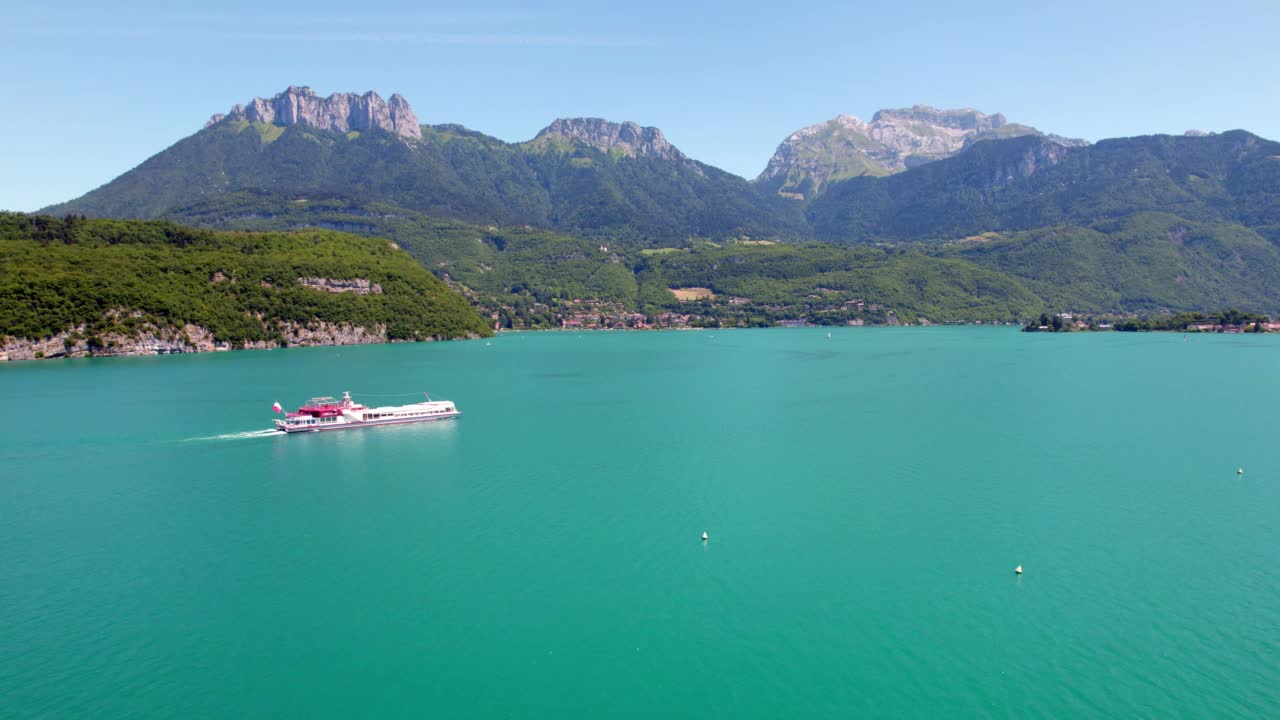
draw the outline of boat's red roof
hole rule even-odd
[[[328,417],[340,415],[344,408],[343,402],[347,402],[346,409],[355,410],[365,409],[364,405],[351,402],[349,400],[339,401],[327,397],[323,398],[314,398],[306,405],[301,406],[295,413],[285,413],[286,417],[301,417],[305,416],[318,417]]]

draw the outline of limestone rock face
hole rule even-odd
[[[863,175],[881,176],[903,171],[920,164],[948,157],[981,140],[1044,134],[1034,128],[1009,122],[1000,112],[989,115],[971,108],[944,110],[916,104],[912,108],[879,110],[868,123],[852,115],[841,115],[829,121],[801,129],[783,141],[756,182],[785,197],[808,199],[820,193],[826,183]],[[1048,135],[1052,141],[1067,146],[1087,143]]]
[[[1005,116],[999,113],[989,115],[970,108],[942,110],[923,105],[917,105],[904,109],[882,109],[873,116],[871,124],[906,123],[922,123],[933,126],[962,132],[966,131],[981,132],[998,128],[1007,124]]]
[[[654,127],[643,127],[633,122],[617,123],[598,118],[559,118],[539,133],[537,137],[557,136],[575,139],[604,152],[618,150],[628,157],[645,156],[661,157],[666,159],[685,160],[686,156],[668,142],[661,131]]]
[[[340,132],[363,131],[376,128],[388,131],[405,138],[421,139],[421,131],[418,120],[408,102],[398,93],[385,100],[372,90],[362,95],[351,93],[335,93],[322,98],[307,86],[291,86],[270,99],[254,98],[246,105],[236,105],[226,114],[216,114],[206,123],[206,127],[230,118],[286,126],[298,124]]]
[[[896,155],[890,162],[894,170],[909,167],[908,158],[935,159],[959,152],[972,137],[1000,129],[1008,124],[1003,114],[988,115],[972,109],[941,110],[917,104],[910,109],[882,110],[876,113],[867,128],[868,134]]]
[[[212,333],[201,326],[187,324],[180,328],[145,325],[132,335],[105,333],[95,337],[95,346],[84,335],[84,325],[38,340],[10,338],[0,338],[0,362],[39,359],[155,355],[226,351],[236,349],[228,343],[216,341]],[[303,323],[289,322],[276,324],[283,338],[279,341],[257,341],[245,343],[243,349],[262,349],[278,346],[284,347],[346,345],[385,343],[389,341],[385,326],[361,327],[322,322]]]
[[[297,280],[302,285],[314,289],[332,293],[350,293],[358,295],[382,294],[383,290],[380,284],[372,282],[365,278],[344,279],[311,277],[302,277]]]

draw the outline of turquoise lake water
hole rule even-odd
[[[1034,335],[984,328],[849,328],[655,333],[517,333],[486,341],[27,363],[0,366],[0,718],[739,717],[1280,717],[1280,337],[1105,334]],[[444,423],[292,436],[252,434],[270,425],[270,406],[346,390],[365,401],[412,402],[371,396],[420,391],[457,402],[464,416]]]

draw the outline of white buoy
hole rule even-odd
[[[1015,569],[1014,573],[1019,575],[1023,573],[1022,565],[1018,565]]]
[[[708,539],[708,533],[704,531],[702,534],[701,538],[705,543]]]
[[[1243,473],[1243,469],[1241,468],[1239,468],[1237,472],[1238,475],[1242,475]]]

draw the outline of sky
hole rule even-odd
[[[527,140],[557,117],[601,117],[659,127],[686,155],[745,177],[754,178],[789,133],[846,112],[867,119],[881,107],[972,107],[1053,133],[1089,139],[1198,130],[1244,129],[1279,140],[1280,1],[1266,0],[972,3],[901,0],[897,2],[578,2],[362,2],[225,0],[215,3],[3,1],[4,41],[0,43],[0,209],[29,211],[81,195],[201,128],[210,115],[257,96],[270,97],[290,85],[308,85],[323,95],[341,91],[404,95],[423,124],[457,123],[511,142]]]

